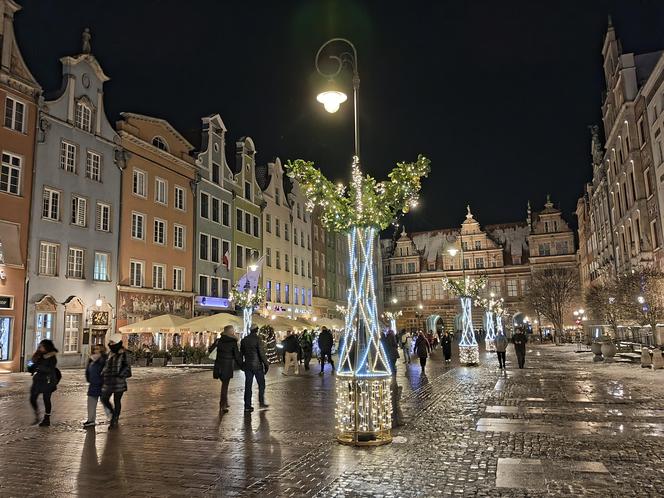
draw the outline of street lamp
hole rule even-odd
[[[395,297],[394,296],[391,300],[392,304],[396,304],[398,303],[398,299]]]

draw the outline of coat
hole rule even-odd
[[[495,345],[497,353],[498,352],[506,352],[508,341],[505,335],[501,334],[496,336],[495,341]]]
[[[429,344],[427,338],[422,336],[418,336],[415,343],[415,352],[419,358],[427,358],[429,353],[429,348],[430,350]]]
[[[259,339],[257,333],[252,332],[241,340],[240,347],[240,351],[243,361],[244,369],[247,370],[256,372],[262,369],[267,373],[269,366]]]
[[[131,368],[128,361],[126,350],[121,350],[117,353],[111,353],[107,360],[102,372],[103,382],[102,393],[117,393],[127,391],[127,383],[126,379],[131,376]]]
[[[516,332],[512,337],[512,341],[514,345],[515,351],[519,354],[525,354],[526,348],[526,344],[528,339],[526,335],[522,332]]]
[[[390,360],[390,361],[394,362],[399,358],[398,351],[398,347],[396,338],[394,333],[389,333],[384,335],[382,339],[385,352]]]
[[[238,343],[235,337],[223,334],[209,347],[209,353],[216,349],[217,353],[213,369],[213,377],[224,381],[232,379],[235,367],[242,368],[242,363],[238,347]]]
[[[57,359],[55,351],[42,354],[38,352],[33,357],[33,363],[28,367],[28,371],[32,374],[32,378],[33,384],[32,389],[39,393],[48,393],[56,390],[60,375],[57,366]]]
[[[441,339],[443,352],[446,359],[451,357],[452,343],[452,336],[448,334],[447,335],[443,335]]]
[[[86,381],[89,383],[87,396],[97,397],[101,396],[103,381],[102,372],[106,362],[106,356],[102,355],[95,361],[89,360],[85,371]]]
[[[333,345],[334,340],[332,334],[329,330],[325,329],[319,333],[318,340],[318,344],[319,348],[322,353],[331,353]]]
[[[289,353],[297,353],[299,350],[299,344],[297,336],[293,335],[289,335],[282,341],[283,349],[284,347],[284,352]]]

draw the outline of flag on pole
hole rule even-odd
[[[223,257],[222,262],[225,267],[226,267],[227,271],[230,271],[230,253],[228,249],[224,254]]]
[[[252,264],[248,265],[248,269],[246,273],[239,279],[238,284],[238,289],[243,292],[246,289],[250,289],[255,293],[258,288],[258,283],[260,276],[262,268],[263,262],[264,257],[261,257],[257,262]]]

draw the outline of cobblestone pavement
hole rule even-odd
[[[421,376],[414,362],[406,373],[399,362],[398,383],[404,388],[401,403],[405,423],[394,432],[396,439],[390,446],[360,449],[338,445],[333,439],[334,377],[317,375],[317,367],[300,376],[281,376],[281,367],[273,366],[268,376],[268,408],[245,416],[242,410],[242,372],[237,373],[231,385],[231,411],[220,417],[218,411],[218,384],[209,371],[136,369],[124,400],[120,429],[109,432],[105,424],[88,431],[79,426],[85,415],[85,390],[80,371],[66,371],[62,386],[54,396],[53,425],[49,428],[33,427],[24,389],[29,385],[23,375],[0,376],[0,496],[262,496],[602,496],[663,496],[664,371],[651,371],[627,364],[593,364],[590,353],[574,353],[571,347],[531,346],[524,370],[515,369],[513,350],[508,351],[508,371],[501,373],[493,356],[484,352],[481,367],[444,366],[437,351],[427,367],[429,376]]]

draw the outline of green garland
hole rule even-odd
[[[481,292],[486,288],[487,280],[485,276],[481,276],[475,279],[469,277],[459,280],[454,280],[447,278],[443,278],[443,287],[457,296],[462,297],[470,297],[474,300],[478,300]]]
[[[495,314],[498,316],[502,316],[504,313],[504,298],[490,298],[484,297],[475,302],[476,306],[482,307],[482,308]]]
[[[236,306],[240,308],[245,308],[249,307],[254,308],[260,306],[263,302],[265,300],[266,292],[264,288],[258,288],[256,292],[250,291],[240,290],[236,284],[230,291],[229,298],[234,304]]]
[[[389,180],[379,183],[372,177],[367,175],[354,178],[350,186],[335,185],[324,176],[319,169],[315,168],[313,162],[301,160],[289,161],[285,166],[289,176],[299,183],[308,199],[307,208],[311,211],[316,205],[321,207],[321,222],[327,230],[337,232],[347,232],[352,226],[386,228],[393,222],[400,212],[405,213],[416,203],[421,185],[421,178],[426,177],[430,169],[430,161],[420,154],[416,162],[408,163],[404,162],[398,163],[396,167],[388,176]]]

